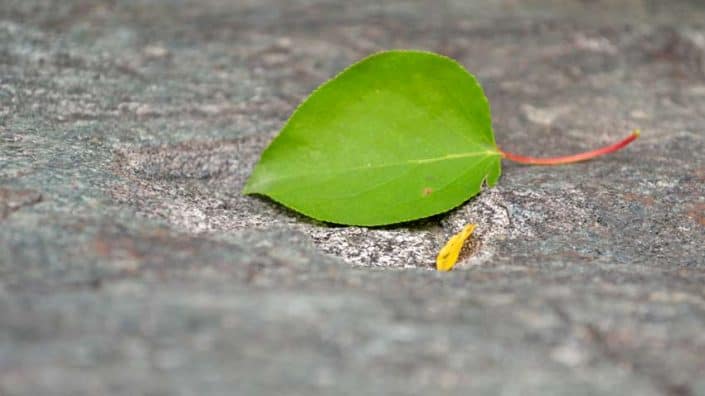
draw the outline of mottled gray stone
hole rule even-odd
[[[671,2],[652,0],[596,1],[293,1],[159,0],[91,1],[0,0],[0,395],[313,395],[318,394],[705,395],[705,19],[705,9],[699,0]],[[623,152],[584,164],[546,168],[505,164],[501,183],[447,214],[398,226],[369,229],[328,225],[304,218],[263,198],[240,196],[240,191],[259,154],[305,94],[344,67],[374,51],[391,48],[421,48],[453,56],[479,77],[491,102],[498,143],[508,150],[536,156],[569,153],[613,142],[639,126],[643,137]],[[443,275],[432,270],[435,254],[446,239],[470,221],[479,224],[455,271]]]

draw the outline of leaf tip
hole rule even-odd
[[[241,194],[244,195],[249,195],[257,193],[257,191],[252,185],[251,179],[248,179],[241,191]]]

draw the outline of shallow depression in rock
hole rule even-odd
[[[489,188],[451,212],[423,220],[393,226],[369,228],[325,224],[302,216],[264,197],[242,195],[240,191],[253,165],[268,141],[268,137],[252,136],[239,139],[215,142],[194,142],[120,151],[114,162],[114,171],[131,182],[113,190],[112,194],[119,201],[133,206],[145,216],[164,219],[180,230],[190,233],[234,233],[253,230],[279,228],[305,234],[319,250],[354,265],[400,268],[433,268],[437,252],[447,239],[468,223],[478,223],[477,230],[462,252],[458,267],[462,268],[485,263],[500,253],[497,243],[519,237],[534,237],[547,228],[559,229],[588,221],[591,215],[585,207],[585,197],[578,190],[554,200],[551,195],[560,193],[558,186],[552,190],[500,187]]]

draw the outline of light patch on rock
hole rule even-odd
[[[539,108],[528,104],[523,104],[521,107],[521,111],[528,121],[538,125],[549,126],[553,124],[558,118],[568,113],[573,109],[569,106],[559,106],[543,108]]]

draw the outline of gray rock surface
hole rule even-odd
[[[0,0],[0,395],[411,395],[415,394],[590,395],[705,395],[705,8],[701,1],[609,0],[364,1],[306,0],[124,0]],[[447,215],[400,226],[375,229],[329,226],[299,216],[264,199],[238,194],[260,153],[296,105],[312,88],[368,53],[387,48],[421,48],[454,56],[479,77],[492,104],[497,140],[503,148],[531,155],[551,155],[588,149],[621,139],[633,126],[643,129],[642,138],[623,152],[588,163],[547,169],[506,164],[501,182]],[[430,269],[442,242],[469,222],[479,223],[478,232],[453,273],[441,274]]]

